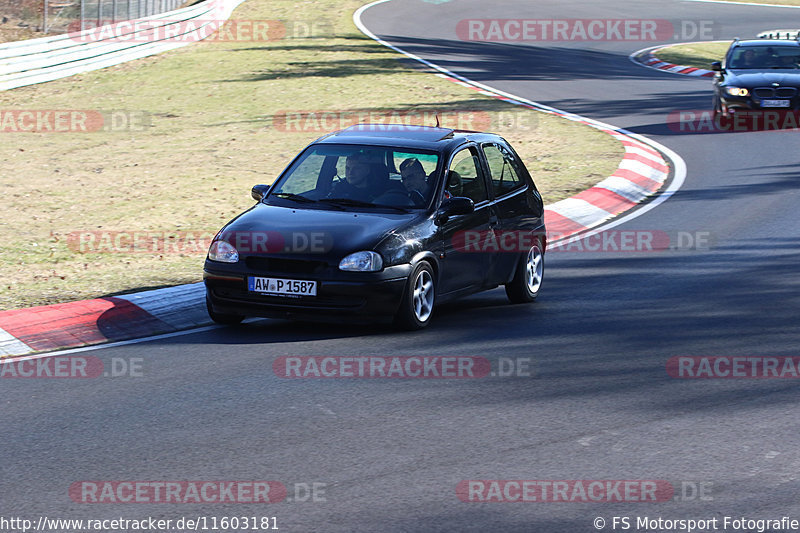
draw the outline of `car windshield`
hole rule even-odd
[[[741,47],[734,50],[729,61],[729,68],[736,69],[793,69],[800,68],[800,48],[795,46],[788,47],[770,46],[751,46],[747,47]]]
[[[390,209],[401,210],[415,209],[427,207],[432,199],[437,182],[439,157],[435,152],[396,147],[352,145],[316,144],[309,147],[301,155],[283,174],[265,199],[266,203],[284,205],[288,203],[304,207],[338,210]]]

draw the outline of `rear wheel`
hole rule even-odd
[[[212,308],[208,297],[206,297],[206,304],[208,313],[210,317],[215,323],[223,325],[232,325],[239,324],[245,317],[241,315],[221,313],[214,312]]]
[[[435,299],[435,284],[433,270],[429,263],[421,260],[414,268],[410,274],[405,292],[398,311],[395,317],[395,324],[399,327],[409,330],[417,330],[425,328],[429,323],[432,316]]]
[[[536,242],[529,250],[519,263],[516,270],[515,275],[511,282],[505,285],[506,294],[512,303],[522,303],[531,302],[535,300],[538,294],[543,279],[544,265],[544,255],[540,242]]]

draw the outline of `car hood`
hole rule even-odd
[[[220,238],[234,244],[242,256],[270,254],[297,257],[312,257],[318,260],[339,260],[347,254],[363,250],[373,250],[384,238],[422,215],[418,212],[406,213],[335,211],[294,208],[259,204],[240,215],[223,228]]]
[[[774,69],[776,70],[765,72],[752,72],[745,70],[731,70],[734,76],[728,79],[728,85],[742,85],[749,88],[762,86],[769,87],[773,83],[777,83],[783,86],[800,87],[800,69]]]

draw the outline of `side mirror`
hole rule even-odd
[[[722,66],[720,61],[715,61],[711,63],[711,70],[714,71],[719,72],[722,70]]]
[[[469,197],[452,197],[443,201],[436,215],[436,221],[440,224],[446,222],[449,217],[459,215],[465,215],[474,212],[474,202]]]
[[[257,202],[261,202],[266,195],[270,187],[270,186],[262,184],[258,184],[253,187],[251,191],[251,195]]]

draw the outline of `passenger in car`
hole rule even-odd
[[[422,165],[418,159],[414,158],[408,158],[403,161],[399,167],[403,185],[407,193],[416,205],[421,205],[429,198],[430,187],[427,176]]]

